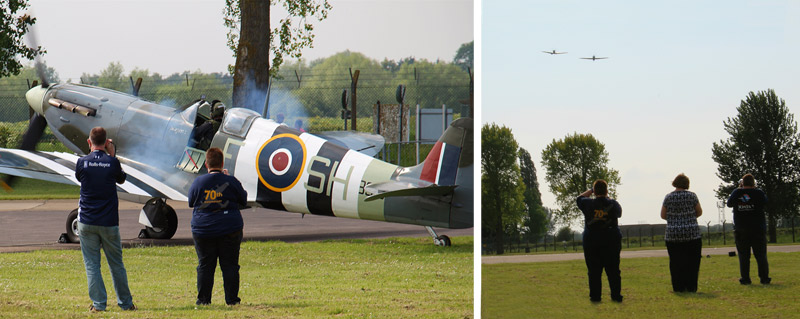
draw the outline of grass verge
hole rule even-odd
[[[482,318],[718,318],[795,318],[800,310],[800,269],[797,265],[800,253],[769,253],[768,258],[773,284],[743,286],[738,283],[739,271],[737,257],[713,256],[702,259],[697,293],[673,293],[671,285],[667,258],[647,258],[623,259],[621,263],[623,304],[611,302],[605,274],[603,280],[603,302],[595,304],[589,301],[586,268],[583,260],[541,263],[482,265]],[[751,261],[751,275],[757,281],[755,260]]]
[[[221,273],[217,270],[211,306],[195,306],[196,290],[196,255],[193,246],[125,248],[124,257],[132,293],[139,310],[135,312],[124,312],[114,305],[116,299],[107,265],[102,266],[110,303],[103,317],[128,318],[301,318],[357,317],[394,318],[408,317],[431,318],[471,318],[473,313],[473,268],[472,237],[458,237],[453,240],[454,246],[445,248],[433,246],[428,238],[403,238],[295,243],[271,242],[244,242],[241,251],[241,305],[230,307],[225,305]],[[0,254],[0,318],[48,317],[61,318],[93,317],[87,311],[89,304],[85,274],[80,251],[41,250],[35,252]]]
[[[28,178],[17,178],[13,188],[13,192],[9,192],[0,187],[0,200],[32,200],[37,199],[77,199],[80,195],[80,187],[78,186],[63,184]],[[0,177],[4,176],[2,173]]]

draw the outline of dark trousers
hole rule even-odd
[[[762,232],[735,230],[735,236],[736,245],[739,257],[740,273],[740,282],[745,283],[750,283],[750,255],[751,248],[758,266],[758,275],[762,283],[770,283],[769,272],[769,268],[766,254],[767,250],[766,235]]]
[[[225,295],[225,300],[227,304],[234,304],[239,303],[241,299],[238,297],[239,285],[239,271],[240,267],[238,263],[239,258],[240,246],[243,236],[242,230],[222,236],[210,237],[199,237],[193,234],[194,243],[199,263],[197,267],[197,287],[198,291],[197,300],[197,304],[210,304],[211,300],[217,261],[218,258],[222,273]]]
[[[702,256],[702,239],[698,239],[686,242],[673,242],[667,241],[666,245],[669,257],[669,265],[673,290],[676,292],[697,292],[698,275]]]
[[[584,239],[584,254],[588,272],[590,295],[590,299],[594,301],[601,301],[602,279],[602,275],[604,268],[608,279],[612,299],[617,300],[622,300],[621,291],[620,260],[621,242],[621,238],[611,238],[606,241],[598,243],[588,243]]]

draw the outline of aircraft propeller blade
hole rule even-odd
[[[30,151],[34,151],[37,144],[41,138],[47,125],[45,117],[35,112],[30,121],[27,129],[22,138],[22,140],[19,146],[19,149]]]
[[[36,72],[41,82],[41,87],[45,88],[49,87],[50,83],[47,77],[46,72],[46,68],[44,64],[41,60],[41,54],[37,54],[35,57],[35,62]],[[33,49],[41,51],[41,47],[38,42],[36,28],[35,24],[30,26],[26,38],[29,46]]]
[[[22,137],[21,143],[18,148],[22,150],[34,151],[37,144],[41,138],[47,125],[45,117],[35,112],[33,116],[30,120],[29,125]],[[12,186],[16,184],[17,176],[7,175],[0,181],[0,187],[4,188],[8,192],[12,192]]]

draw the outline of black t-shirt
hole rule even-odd
[[[618,220],[621,217],[622,211],[620,204],[615,200],[604,197],[594,198],[579,196],[577,199],[577,206],[582,211],[585,220],[584,241],[590,240],[597,236],[620,236]]]
[[[733,208],[734,226],[736,230],[756,231],[765,232],[766,230],[765,206],[767,205],[768,201],[766,194],[760,189],[754,188],[737,188],[731,194],[727,202],[727,206]]]

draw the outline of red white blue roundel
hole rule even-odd
[[[278,192],[283,192],[293,187],[299,180],[302,174],[306,158],[306,149],[304,143],[298,136],[286,133],[274,136],[262,145],[257,155],[257,163],[256,168],[259,179],[263,185],[272,190]]]

